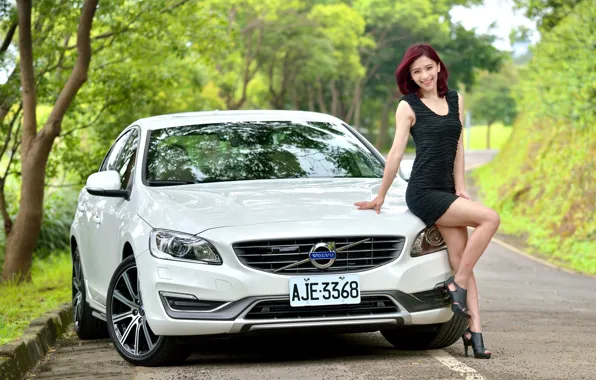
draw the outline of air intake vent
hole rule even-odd
[[[291,319],[314,318],[348,317],[359,316],[366,316],[396,313],[400,310],[388,296],[362,296],[362,301],[358,304],[319,306],[295,307],[291,306],[289,300],[279,300],[263,301],[254,306],[246,316],[245,319]]]

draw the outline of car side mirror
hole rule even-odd
[[[409,181],[414,161],[415,160],[407,159],[401,161],[398,171],[398,175],[405,181]]]
[[[128,198],[128,190],[121,190],[121,181],[119,173],[116,171],[104,171],[100,172],[94,173],[88,177],[85,187],[86,191],[91,195],[109,197],[115,197]]]

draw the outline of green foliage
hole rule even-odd
[[[229,44],[225,22],[225,15],[206,8],[204,4],[196,2],[187,2],[173,9],[170,2],[153,0],[143,3],[139,10],[138,2],[125,2],[99,9],[92,32],[93,37],[114,32],[113,37],[94,40],[95,53],[92,57],[88,84],[81,89],[63,123],[63,132],[56,142],[48,167],[49,172],[56,178],[65,174],[77,176],[76,182],[80,184],[97,168],[112,141],[124,128],[137,119],[163,113],[217,109],[223,106],[206,72],[212,64],[211,55],[215,52],[225,51]]]
[[[71,295],[71,258],[69,253],[63,251],[47,258],[33,262],[31,282],[18,285],[13,282],[6,282],[0,284],[0,333],[0,346],[21,336],[32,320],[42,316],[46,312],[53,310],[70,301]]]
[[[590,1],[583,1],[551,31],[543,35],[542,40],[534,50],[534,56],[522,74],[516,92],[520,94],[519,107],[522,111],[514,127],[512,137],[491,164],[477,172],[475,176],[482,187],[482,199],[501,213],[503,232],[525,236],[534,250],[547,256],[550,260],[587,273],[596,274],[596,216],[594,212],[596,174],[596,86],[596,69],[591,48],[596,45],[596,11]]]
[[[548,32],[558,25],[567,15],[573,12],[574,8],[584,0],[513,0],[518,9],[523,9],[527,17],[536,21],[541,31]]]
[[[450,35],[451,37],[436,45],[436,47],[442,59],[449,70],[449,87],[461,90],[467,90],[479,82],[479,87],[483,87],[487,83],[479,81],[477,73],[478,69],[491,73],[499,70],[506,59],[506,53],[498,50],[493,45],[496,37],[490,34],[484,34],[478,35],[475,31],[466,29],[460,24],[451,25]]]
[[[476,68],[495,71],[503,57],[492,45],[494,37],[475,33],[451,22],[449,12],[454,5],[478,4],[481,0],[415,0],[408,2],[381,0],[215,0],[174,2],[167,0],[101,0],[91,29],[92,53],[88,79],[71,105],[62,123],[62,132],[55,142],[48,162],[43,226],[35,256],[42,257],[68,246],[68,231],[76,203],[76,191],[97,168],[113,140],[126,126],[140,118],[167,113],[221,109],[292,108],[330,113],[367,130],[366,135],[386,144],[396,104],[394,71],[406,48],[413,43],[427,41],[435,46],[449,67],[451,88],[474,85]],[[42,128],[76,60],[76,32],[80,14],[80,0],[40,0],[33,3],[34,68],[38,85],[38,127]],[[0,179],[7,173],[5,192],[9,215],[14,218],[18,210],[20,171],[18,128],[21,122],[17,44],[15,37],[10,49],[0,55],[0,68],[8,72],[9,80],[0,86],[0,111],[5,105],[10,111],[2,121],[0,140],[9,142],[0,160]],[[15,20],[15,4],[1,1],[0,28],[5,35]]]
[[[518,81],[516,67],[509,61],[498,73],[491,73],[483,70],[478,77],[479,86],[466,98],[466,102],[472,114],[472,120],[477,123],[484,123],[491,124],[500,121],[506,124],[510,124],[516,119],[517,111],[516,100],[512,88]]]
[[[68,250],[70,246],[69,237],[70,228],[75,214],[78,192],[69,186],[64,188],[52,189],[46,192],[42,226],[39,238],[35,252],[35,257],[45,257],[60,251]]]

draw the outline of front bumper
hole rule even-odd
[[[328,330],[335,328],[375,330],[406,325],[425,325],[447,322],[453,315],[440,290],[435,288],[452,274],[446,250],[415,258],[410,257],[408,253],[412,242],[407,240],[403,252],[399,258],[386,265],[358,273],[360,281],[360,290],[363,302],[366,297],[380,297],[393,304],[394,308],[385,312],[357,313],[339,313],[333,308],[322,310],[320,315],[297,316],[292,314],[276,317],[256,318],[253,310],[266,302],[277,302],[282,307],[289,307],[289,277],[248,268],[240,263],[228,244],[222,242],[230,240],[229,236],[222,236],[219,240],[216,231],[209,236],[201,235],[209,240],[223,256],[223,265],[208,265],[157,259],[147,250],[136,257],[144,306],[147,320],[153,331],[158,335],[181,336],[229,334],[252,332],[321,328]],[[195,297],[200,301],[213,302],[215,306],[207,311],[183,310],[168,305],[168,296],[174,297],[178,295]],[[243,229],[234,229],[242,240]],[[311,307],[299,308],[306,310]]]

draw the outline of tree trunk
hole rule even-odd
[[[3,279],[15,279],[19,281],[30,279],[30,271],[33,253],[41,230],[46,166],[54,140],[59,135],[63,117],[79,89],[86,82],[91,56],[90,32],[98,0],[86,0],[83,6],[77,34],[77,59],[74,67],[56,102],[44,127],[37,134],[36,111],[36,94],[31,35],[31,0],[17,0],[19,19],[19,44],[23,106],[23,120],[21,146],[21,195],[17,217],[6,240],[5,262],[2,275]]]
[[[30,149],[26,159],[22,161],[21,190],[21,196],[18,213],[6,242],[5,262],[3,269],[3,278],[7,279],[16,277],[17,281],[30,280],[30,270],[32,259],[32,254],[35,248],[41,228],[44,192],[45,172],[48,156],[45,152],[50,150],[54,139],[48,139],[36,142]]]
[[[346,123],[350,124],[352,119],[359,110],[361,100],[362,80],[357,80],[354,85],[354,89],[353,98],[349,109],[344,119]],[[359,127],[355,122],[351,124],[357,128]]]
[[[328,113],[327,107],[326,106],[324,97],[323,93],[323,89],[322,82],[320,78],[317,78],[317,100],[319,107],[320,112],[324,113]]]
[[[356,104],[356,106],[354,116],[354,120],[353,124],[358,131],[361,127],[361,110],[362,102],[361,98],[359,98]]]
[[[493,121],[488,121],[487,124],[486,145],[486,149],[490,149],[490,128],[493,123]]]
[[[330,86],[332,97],[331,114],[336,117],[339,115],[339,93],[336,87],[336,81],[331,79]]]
[[[393,93],[389,92],[382,110],[380,127],[375,144],[375,146],[378,150],[382,150],[385,145],[389,139],[388,131],[389,121],[389,116],[392,109],[392,105],[394,100]]]
[[[293,107],[294,110],[300,110],[301,108],[300,103],[297,92],[296,91],[292,91],[291,95],[292,99]]]
[[[355,101],[354,120],[353,124],[355,128],[360,129],[361,114],[362,98],[361,93],[362,95],[362,86],[360,82],[359,81],[357,88],[356,87]]]
[[[309,86],[308,91],[308,109],[313,112],[315,111],[315,107],[313,91],[312,86]]]

